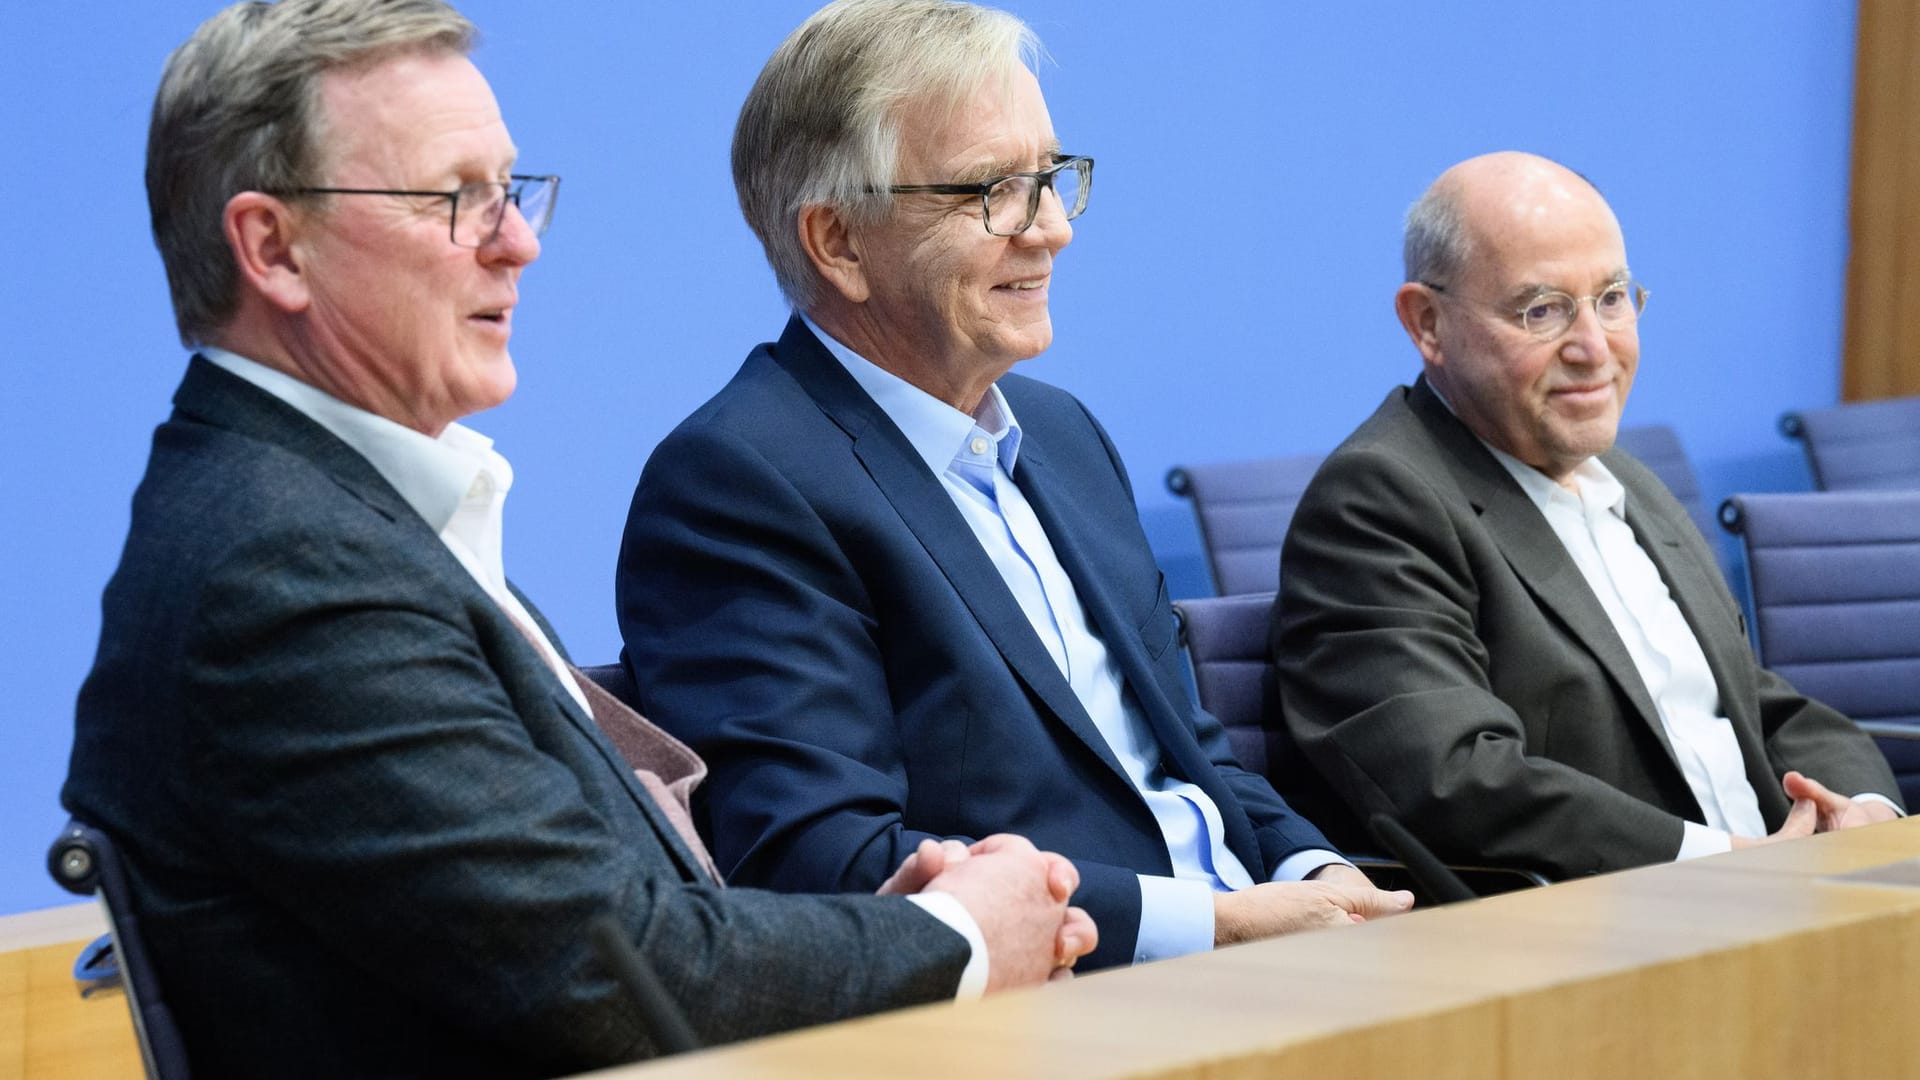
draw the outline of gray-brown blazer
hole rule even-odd
[[[1355,813],[1389,812],[1447,857],[1529,868],[1559,878],[1672,859],[1680,846],[1683,819],[1703,820],[1642,681],[1605,612],[1544,517],[1507,472],[1422,381],[1396,390],[1325,463],[1300,502],[1282,552],[1283,577],[1272,639],[1285,729],[1295,745],[1282,790],[1306,789],[1295,802],[1341,841],[1341,817],[1351,838]],[[1664,485],[1625,452],[1614,448],[1600,458],[1627,489],[1626,519],[1658,569],[1707,655],[1769,829],[1779,827],[1789,807],[1778,778],[1795,768],[1844,793],[1877,792],[1899,801],[1893,777],[1877,749],[1851,722],[1757,665],[1741,617],[1705,541]]]

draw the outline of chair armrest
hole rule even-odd
[[[1518,868],[1455,864],[1447,865],[1477,896],[1487,896],[1550,884],[1550,880],[1537,872]],[[1387,857],[1361,853],[1347,852],[1345,857],[1381,888],[1412,889],[1424,905],[1432,902],[1413,883],[1403,863]]]
[[[1881,721],[1868,720],[1855,722],[1861,729],[1872,737],[1903,740],[1920,740],[1920,725],[1896,721]]]

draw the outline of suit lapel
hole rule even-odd
[[[828,416],[850,436],[855,456],[969,610],[982,631],[1022,683],[1124,782],[1127,774],[1073,692],[943,486],[893,423],[797,318],[790,321],[778,345],[776,357]]]
[[[549,687],[556,708],[612,768],[689,879],[698,881],[704,874],[622,758],[559,683],[553,672],[503,611],[446,549],[436,534],[363,456],[296,408],[196,355],[173,399],[178,413],[304,457],[336,483],[402,529],[418,533],[403,542],[418,546],[423,558],[441,567],[446,580],[463,596],[469,608],[497,619],[508,647],[518,662],[516,671],[500,673],[504,680],[545,680],[534,685]],[[531,602],[514,590],[556,649],[565,654],[557,636]]]
[[[1545,517],[1503,467],[1434,394],[1422,378],[1409,396],[1409,404],[1442,448],[1448,466],[1511,568],[1542,608],[1548,611],[1592,654],[1660,744],[1676,770],[1680,768],[1655,705],[1616,628]]]
[[[480,593],[478,610],[493,612],[511,628],[521,647],[515,654],[520,670],[515,677],[533,680],[539,685],[550,687],[550,700],[555,708],[595,752],[603,763],[620,778],[621,785],[642,813],[660,841],[671,854],[683,876],[690,881],[713,881],[713,875],[686,846],[674,824],[634,773],[633,768],[592,715],[582,710],[515,619],[504,609],[499,607],[462,568],[460,575]],[[560,656],[570,664],[563,643],[538,608],[511,581],[507,585]],[[584,681],[586,676],[577,672],[572,677]],[[592,691],[582,687],[590,697]]]
[[[1736,676],[1745,670],[1746,638],[1713,631],[1715,613],[1704,606],[1713,604],[1720,587],[1717,564],[1690,556],[1685,549],[1685,539],[1668,520],[1643,508],[1645,497],[1636,485],[1629,485],[1626,520],[1642,547],[1656,567],[1703,652],[1718,689],[1719,709],[1730,721],[1764,816],[1772,828],[1783,820],[1789,804],[1768,763],[1754,698],[1737,690],[1743,681]],[[1615,468],[1616,476],[1626,470]]]
[[[413,521],[424,527],[417,514],[365,458],[325,428],[289,404],[195,354],[173,400],[179,414],[298,455],[328,474],[336,483],[388,519],[398,522]]]
[[[557,678],[535,654],[534,659],[556,683],[552,700],[565,718],[594,749],[606,766],[620,776],[622,785],[644,816],[662,845],[669,851],[684,879],[693,882],[712,881],[713,877],[686,846],[679,833],[655,799],[644,787],[629,764],[592,717],[584,713],[570,694],[557,684]],[[534,649],[528,643],[527,650],[531,655]]]
[[[1221,811],[1228,847],[1257,878],[1262,862],[1247,814],[1228,812],[1240,803],[1222,781],[1218,770],[1204,757],[1193,732],[1158,691],[1159,685],[1150,668],[1137,632],[1105,585],[1106,575],[1088,551],[1082,532],[1096,518],[1077,506],[1074,485],[1050,467],[1040,437],[1023,439],[1017,463],[1017,482],[1073,585],[1094,629],[1117,664],[1124,683],[1154,731],[1168,771],[1200,787]]]

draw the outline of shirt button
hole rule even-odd
[[[982,455],[986,452],[988,444],[987,439],[980,437],[974,437],[970,444],[970,449],[973,454],[978,455]]]

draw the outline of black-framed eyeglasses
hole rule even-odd
[[[974,183],[892,185],[885,190],[894,194],[912,193],[978,196],[981,200],[984,226],[990,234],[1003,237],[1018,235],[1029,228],[1037,215],[1042,190],[1051,187],[1059,199],[1067,220],[1073,220],[1085,210],[1089,198],[1094,161],[1090,156],[1062,156],[1050,167],[1037,171],[1002,175]]]
[[[1508,312],[1534,337],[1543,341],[1555,339],[1566,333],[1577,319],[1579,305],[1591,302],[1600,325],[1607,330],[1618,330],[1635,325],[1651,293],[1635,279],[1623,279],[1611,283],[1599,293],[1578,298],[1559,290],[1541,291],[1516,308],[1493,303],[1485,306]],[[1438,293],[1452,296],[1444,285],[1422,280],[1422,285]]]
[[[490,243],[498,236],[508,203],[517,207],[536,237],[544,234],[552,220],[560,178],[556,175],[516,175],[505,181],[480,181],[466,184],[452,191],[311,187],[265,192],[277,196],[324,195],[369,195],[420,198],[442,198],[450,201],[450,239],[455,245],[467,248],[480,248]]]

